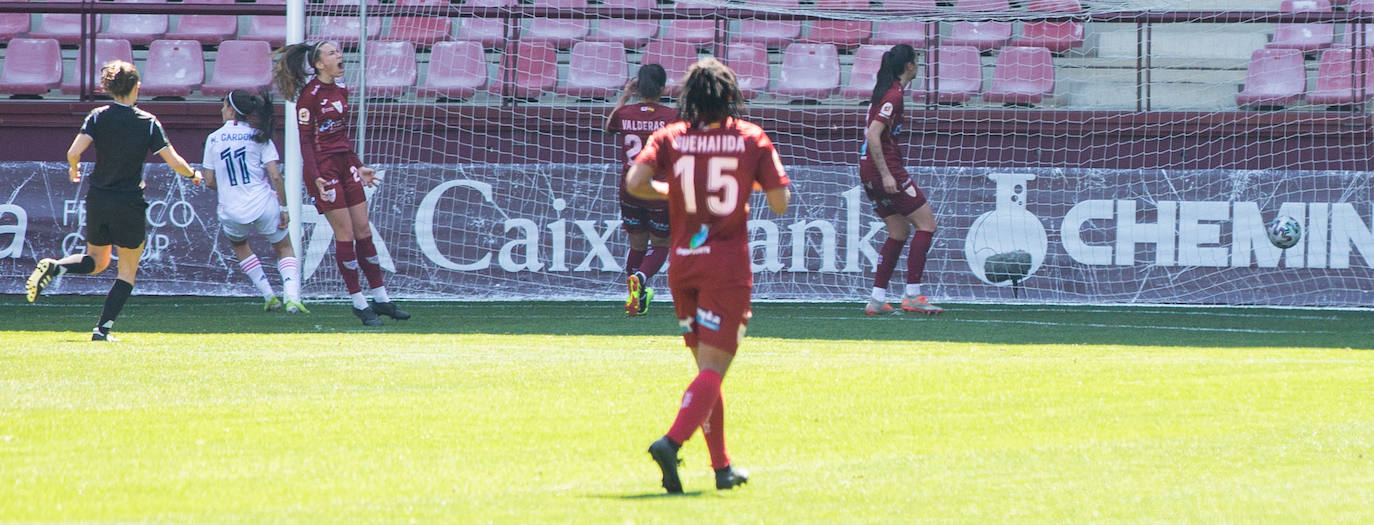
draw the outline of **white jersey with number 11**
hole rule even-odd
[[[255,130],[245,122],[229,121],[207,137],[203,160],[203,164],[214,171],[219,201],[218,214],[221,221],[229,221],[241,224],[251,223],[270,211],[275,211],[279,205],[276,193],[264,171],[266,164],[280,160],[272,141],[257,143],[252,140]]]

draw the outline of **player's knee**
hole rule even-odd
[[[670,242],[670,238],[666,236],[661,237],[655,236],[651,238],[650,243],[654,246],[660,248],[667,247]]]

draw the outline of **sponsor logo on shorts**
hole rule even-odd
[[[697,314],[696,321],[698,325],[713,331],[719,331],[720,325],[720,316],[717,314],[699,307],[697,310]]]

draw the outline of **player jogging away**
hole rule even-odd
[[[265,237],[275,249],[284,292],[285,310],[289,313],[310,313],[300,302],[299,267],[287,231],[288,220],[282,178],[278,165],[279,157],[271,137],[275,127],[271,98],[269,93],[254,94],[244,90],[233,90],[222,102],[221,115],[225,124],[207,137],[203,158],[209,188],[218,190],[217,214],[223,230],[231,245],[241,270],[249,277],[264,299],[264,311],[275,311],[283,308],[283,303],[274,292],[258,258],[248,243],[249,235],[256,234]]]
[[[871,295],[864,312],[870,316],[894,312],[886,298],[887,288],[911,226],[915,226],[907,263],[906,285],[901,303],[902,310],[930,314],[942,313],[942,309],[930,303],[920,290],[926,259],[936,227],[936,220],[924,194],[905,171],[903,158],[897,147],[895,137],[904,117],[904,88],[915,77],[917,70],[915,49],[905,44],[898,44],[883,54],[867,115],[864,145],[859,162],[859,173],[862,185],[877,214],[885,222],[888,238],[881,247]]]
[[[678,472],[678,449],[700,427],[710,455],[717,489],[729,489],[748,481],[748,473],[732,466],[724,440],[724,404],[720,386],[751,318],[752,260],[748,242],[749,198],[756,187],[763,189],[772,212],[784,214],[790,197],[788,179],[769,137],[758,125],[739,119],[743,100],[734,72],[714,58],[706,57],[691,66],[683,83],[679,109],[682,119],[652,134],[627,176],[629,193],[644,199],[668,199],[671,227],[669,284],[686,346],[691,350],[700,371],[684,392],[677,415],[666,435],[650,444],[649,452],[661,471],[663,488],[669,493],[683,492]],[[657,173],[667,173],[667,182],[652,180]]]
[[[343,56],[338,46],[330,42],[288,45],[276,50],[273,80],[280,93],[296,102],[304,185],[314,200],[315,207],[327,219],[335,238],[335,259],[351,300],[353,313],[367,326],[381,326],[380,314],[399,320],[409,319],[410,315],[391,302],[384,283],[369,223],[364,187],[377,184],[374,169],[364,166],[353,150],[348,135],[349,109],[347,87],[340,81],[344,71]],[[370,306],[362,293],[358,272],[360,267],[371,288],[374,301]]]
[[[629,237],[629,249],[626,259],[628,297],[624,306],[627,316],[636,316],[645,314],[653,297],[653,290],[647,282],[659,272],[668,255],[669,233],[667,201],[639,199],[629,194],[625,187],[625,172],[620,175],[619,192],[622,224]],[[619,141],[627,173],[651,133],[678,119],[678,111],[660,104],[667,78],[664,68],[657,64],[645,64],[640,67],[637,76],[627,81],[615,107],[608,116],[604,130],[609,133],[620,133]],[[640,103],[627,105],[633,89],[640,98]],[[664,174],[660,173],[657,180],[665,180]]]
[[[143,168],[148,152],[156,153],[176,172],[192,179],[195,184],[201,184],[202,174],[190,166],[169,143],[163,128],[155,116],[134,106],[138,98],[141,76],[131,63],[113,60],[101,69],[101,86],[115,99],[113,104],[95,108],[88,114],[67,153],[70,181],[78,184],[82,178],[79,166],[81,155],[94,143],[97,156],[85,201],[85,226],[86,252],[57,259],[41,259],[26,283],[27,301],[32,302],[57,277],[65,273],[94,274],[101,272],[110,264],[112,244],[118,249],[117,277],[105,300],[101,315],[92,334],[92,341],[116,341],[110,333],[114,322],[132,291],[146,236],[146,211],[148,204],[144,197]]]

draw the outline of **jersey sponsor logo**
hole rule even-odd
[[[333,108],[337,111],[341,113],[344,111],[344,107],[342,102],[340,101],[333,101],[331,104]]]
[[[674,138],[674,148],[681,153],[696,154],[744,153],[745,149],[744,137],[739,135],[679,135]]]
[[[881,107],[879,112],[879,116],[884,117],[891,117],[893,113],[894,108],[892,102],[885,102]]]
[[[701,246],[694,248],[688,248],[678,247],[676,250],[676,254],[680,256],[687,256],[709,254],[711,253],[711,246]]]
[[[719,331],[721,319],[719,315],[711,311],[698,307],[697,310],[696,323],[704,328],[705,328],[715,331]]]
[[[298,123],[302,125],[308,124],[310,119],[310,114],[308,108],[300,108],[298,111]]]
[[[640,109],[641,112],[651,112],[655,111],[654,107],[648,106],[641,106]]]
[[[337,129],[343,129],[343,121],[332,119],[326,119],[321,121],[317,129],[317,134],[323,134],[331,132]]]

